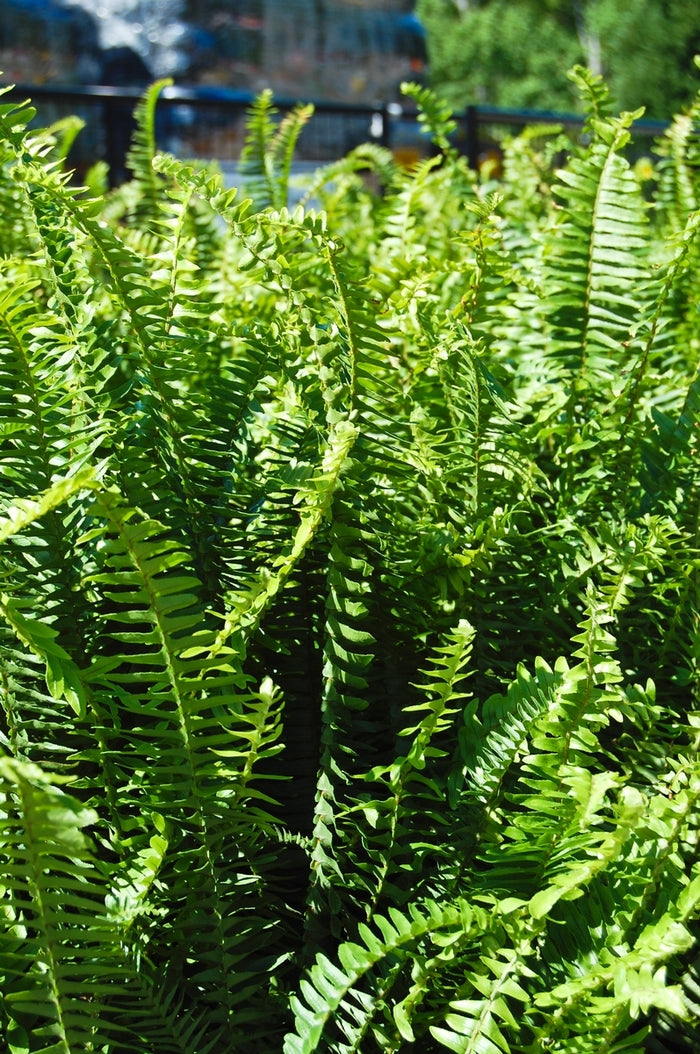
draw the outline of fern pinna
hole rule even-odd
[[[157,153],[157,84],[138,106],[129,184],[100,194],[100,169],[79,189],[64,168],[69,127],[35,130],[29,106],[0,105],[0,579],[1,1046],[12,1054],[404,1051],[414,1048],[492,1054],[694,1050],[698,1021],[698,762],[697,177],[693,108],[661,140],[655,187],[643,193],[627,154],[636,115],[614,116],[604,83],[581,69],[574,73],[589,112],[586,143],[570,143],[558,172],[547,164],[563,148],[560,128],[506,143],[503,180],[481,184],[453,147],[451,115],[429,91],[407,85],[435,142],[436,156],[406,172],[381,148],[360,148],[311,177],[305,206],[286,209],[293,146],[312,110],[302,107],[278,126],[267,94],[252,109],[242,169],[244,194],[226,187],[216,169]]]

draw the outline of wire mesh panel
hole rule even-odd
[[[414,74],[425,56],[422,28],[414,16],[407,14],[402,0],[213,0],[2,0],[0,7],[0,68],[8,81],[59,85],[100,84],[132,86],[170,75],[181,85],[217,86],[256,92],[266,87],[285,97],[370,103],[395,96],[401,81]]]

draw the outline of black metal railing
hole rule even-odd
[[[30,98],[37,110],[37,123],[44,125],[73,113],[83,118],[86,127],[78,139],[70,160],[80,170],[98,160],[107,161],[114,184],[126,177],[125,157],[133,127],[133,108],[143,94],[144,87],[68,86],[21,84],[12,86],[6,98]],[[221,161],[237,161],[243,145],[246,113],[254,98],[254,94],[222,88],[169,86],[163,89],[158,102],[156,132],[159,147],[183,157],[214,158]],[[322,162],[338,158],[360,142],[374,141],[394,150],[407,142],[416,152],[421,146],[415,111],[396,102],[371,105],[314,100],[314,116],[305,129],[299,143],[298,160]],[[478,168],[483,154],[494,144],[498,127],[516,130],[531,125],[558,125],[570,131],[582,128],[583,118],[579,115],[550,111],[498,108],[474,104],[458,115],[455,142],[473,168]],[[638,120],[634,126],[636,136],[656,137],[668,126],[662,121]],[[297,100],[275,98],[275,108],[282,114],[295,107]]]

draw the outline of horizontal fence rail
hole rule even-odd
[[[45,125],[74,113],[86,122],[70,156],[79,174],[97,160],[107,161],[113,185],[127,178],[125,159],[133,129],[133,110],[146,88],[142,86],[127,88],[102,85],[65,87],[52,85],[17,84],[10,87],[5,98],[30,98],[37,110],[37,124]],[[158,100],[156,131],[159,147],[181,157],[214,159],[224,162],[237,162],[244,142],[246,112],[254,100],[255,94],[220,88],[165,86]],[[361,142],[373,141],[408,157],[426,149],[426,139],[420,135],[415,110],[398,103],[352,104],[312,100],[315,113],[299,140],[298,159],[302,162],[323,162],[336,159]],[[474,104],[456,115],[455,146],[465,155],[470,166],[476,170],[497,142],[500,129],[515,130],[532,125],[557,125],[569,131],[581,129],[585,118],[579,115],[549,111],[498,108]],[[637,120],[634,125],[635,135],[653,138],[663,133],[668,123],[654,120]],[[298,100],[275,98],[275,107],[281,116],[298,104]]]

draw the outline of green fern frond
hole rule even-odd
[[[449,489],[452,480],[459,474],[470,481],[469,505],[479,518],[487,510],[498,506],[509,507],[514,501],[521,500],[533,484],[530,464],[517,438],[518,429],[515,423],[511,424],[511,398],[490,370],[479,346],[475,344],[468,331],[457,325],[449,342],[449,351],[440,347],[436,356],[436,364],[442,393],[449,416],[449,429],[445,429],[443,449],[438,451],[445,459],[445,484]],[[504,440],[510,432],[513,438],[510,444]]]
[[[171,1054],[212,1049],[212,1026],[174,997],[172,985],[164,992],[164,978],[158,978],[148,958],[154,947],[140,924],[155,912],[148,900],[166,849],[166,841],[154,832],[148,848],[121,870],[110,889],[104,871],[96,865],[94,843],[84,832],[86,827],[95,826],[98,814],[46,779],[37,767],[2,757],[2,851],[7,858],[2,889],[5,899],[13,893],[13,905],[4,917],[1,968],[4,977],[2,1008],[15,1042],[28,1044],[33,1051],[68,1051],[91,1044],[105,1044],[111,1049],[154,1045]]]
[[[30,105],[29,99],[22,102],[5,102],[0,105],[0,128],[4,140],[16,148],[22,145],[25,140],[27,129],[36,116],[36,109]],[[0,88],[0,97],[9,93],[12,88],[11,84]]]
[[[386,1049],[396,1049],[400,1038],[397,1026],[387,1014],[386,1009],[372,991],[363,990],[360,982],[375,969],[388,968],[386,975],[377,979],[386,994],[398,981],[399,972],[408,967],[408,957],[424,941],[434,937],[437,943],[447,948],[461,942],[468,943],[485,925],[486,911],[462,902],[441,906],[434,902],[427,902],[420,908],[412,905],[406,914],[391,909],[387,915],[373,918],[374,929],[363,924],[359,927],[357,941],[342,943],[337,950],[338,965],[324,955],[319,955],[300,986],[300,993],[292,999],[296,1030],[285,1037],[284,1054],[309,1054],[316,1050],[329,1050],[341,1054],[360,1051],[362,1043],[370,1033]]]
[[[559,175],[560,183],[553,187],[563,206],[547,238],[546,291],[542,306],[546,315],[547,355],[566,393],[565,427],[562,431],[563,486],[569,486],[572,473],[580,467],[576,452],[579,429],[596,427],[594,415],[603,411],[602,399],[607,397],[617,372],[628,368],[628,346],[637,319],[646,309],[646,258],[649,243],[645,231],[644,208],[635,179],[620,152],[628,138],[633,114],[596,123],[596,137],[584,156],[575,155]]]
[[[535,674],[531,676],[524,666],[519,667],[516,679],[509,684],[507,694],[491,696],[484,702],[480,715],[477,701],[470,703],[464,710],[462,726],[459,731],[459,747],[458,762],[450,776],[449,786],[452,804],[456,807],[460,793],[479,802],[485,820],[488,820],[500,795],[504,794],[508,783],[505,777],[512,765],[524,756],[534,720],[543,715],[550,704],[553,692],[560,675],[550,669],[541,659],[535,661]],[[474,823],[475,832],[478,836],[479,826]]]
[[[559,173],[561,182],[554,190],[565,206],[550,241],[552,257],[557,259],[558,270],[555,285],[548,298],[555,352],[575,378],[581,379],[583,370],[597,377],[609,379],[622,343],[629,336],[631,321],[640,307],[632,291],[646,274],[639,254],[645,250],[643,208],[633,175],[619,152],[627,139],[630,120],[621,118],[602,126],[598,137],[585,158],[573,157],[568,167]]]
[[[686,112],[676,115],[665,133],[655,144],[656,151],[660,156],[657,194],[655,198],[655,208],[673,233],[681,231],[685,226],[688,216],[696,211],[699,203],[698,198],[700,152],[698,146],[697,121],[700,114],[700,96],[698,96]]]
[[[595,132],[597,127],[597,122],[608,120],[613,112],[613,106],[611,92],[602,76],[583,66],[577,64],[569,73],[569,77],[577,87],[586,108],[587,118],[587,130]]]
[[[473,197],[473,182],[460,162],[441,167],[439,157],[429,157],[419,162],[409,171],[396,170],[391,186],[384,196],[378,216],[382,238],[372,252],[375,257],[376,285],[392,307],[404,314],[409,304],[409,314],[421,305],[417,297],[426,297],[446,303],[445,288],[450,289],[455,283],[455,272],[459,271],[464,255],[462,247],[456,244],[457,231],[464,226],[464,213],[455,209],[454,189],[459,186],[465,198]]]
[[[141,100],[131,183],[103,198],[70,185],[59,130],[28,130],[29,109],[0,105],[0,747],[0,840],[9,863],[0,882],[0,1045],[15,1054],[95,1048],[102,1054],[248,1054],[276,1049],[371,1052],[413,1049],[614,1054],[693,1029],[697,952],[699,568],[697,217],[680,215],[697,188],[695,132],[676,128],[658,207],[649,207],[625,158],[635,115],[613,118],[603,82],[577,70],[589,115],[583,141],[558,177],[548,171],[562,140],[513,145],[503,184],[482,186],[453,151],[451,116],[435,96],[409,88],[444,155],[401,172],[386,152],[368,145],[314,178],[322,210],[284,207],[292,155],[308,109],[278,124],[269,94],[254,105],[245,153],[255,202],[242,202],[214,168],[153,154],[157,85]],[[361,182],[360,163],[379,176],[383,189]]]
[[[246,137],[239,164],[239,171],[243,184],[243,194],[252,201],[254,211],[260,211],[274,204],[276,197],[274,170],[274,159],[270,148],[275,136],[276,126],[274,119],[277,112],[273,105],[272,90],[266,89],[257,96],[248,112],[246,123]]]
[[[93,850],[84,829],[96,823],[96,813],[50,782],[38,767],[3,756],[0,760],[0,811],[2,815],[0,842],[4,859],[2,884],[3,898],[10,911],[3,916],[2,998],[6,1015],[30,1038],[32,1051],[58,1051],[62,1054],[90,1046],[96,1036],[116,1038],[121,1030],[101,1017],[119,974],[114,936],[105,920],[104,881],[94,865]]]
[[[662,1009],[654,1014],[653,1027],[647,1049],[649,1054],[671,1054],[675,1051],[692,1051],[700,1023],[700,985],[698,981],[698,963],[695,956],[690,963],[682,969],[681,977],[685,1014],[684,1018],[671,1014]]]
[[[157,150],[156,133],[156,109],[159,98],[165,88],[171,86],[173,82],[171,78],[163,78],[150,85],[135,107],[134,114],[135,126],[130,147],[126,159],[126,164],[140,192],[140,199],[136,212],[140,222],[147,222],[157,216],[161,185],[152,163]]]
[[[340,906],[344,899],[348,910],[352,902],[344,888],[345,859],[337,835],[342,804],[347,792],[348,775],[357,751],[355,739],[374,730],[372,716],[368,714],[368,671],[371,666],[375,641],[372,633],[368,631],[370,555],[367,550],[368,532],[344,520],[349,510],[335,507],[328,558],[323,658],[323,690],[321,700],[321,735],[319,765],[314,806],[306,947],[313,950],[322,946],[328,932],[338,936],[342,930]]]
[[[50,143],[52,152],[64,167],[71,149],[80,133],[85,126],[85,120],[76,116],[69,116],[58,120],[43,131]]]
[[[442,151],[446,158],[455,160],[457,156],[457,151],[450,141],[450,137],[455,131],[457,126],[452,114],[451,108],[432,90],[416,83],[406,82],[401,84],[401,93],[414,100],[418,108],[418,119],[437,147]]]
[[[682,518],[691,530],[691,537],[695,535],[695,511],[698,494],[697,456],[697,426],[700,410],[700,369],[692,377],[683,394],[683,402],[677,415],[670,415],[659,410],[651,411],[654,423],[651,442],[644,446],[645,466],[643,480],[647,493],[646,508],[664,507],[669,503],[688,512]]]
[[[324,210],[332,215],[331,195],[328,188],[332,186],[336,188],[332,195],[332,200],[338,200],[347,206],[348,182],[355,187],[364,186],[358,173],[375,172],[382,186],[389,186],[396,177],[396,164],[390,151],[373,143],[365,143],[356,147],[340,159],[319,167],[304,183],[304,194],[300,202],[305,208],[322,193]]]
[[[613,404],[612,413],[615,417],[622,411],[624,415],[619,425],[620,437],[614,448],[615,458],[611,470],[611,478],[605,489],[612,494],[619,493],[626,505],[638,497],[641,484],[649,488],[647,460],[658,458],[645,438],[649,415],[660,415],[660,410],[655,405],[660,376],[664,374],[676,352],[673,335],[677,334],[678,324],[684,325],[677,315],[679,305],[682,317],[687,308],[678,304],[687,272],[692,269],[700,223],[700,214],[695,213],[690,216],[682,234],[671,241],[672,255],[655,277],[654,287],[649,286],[650,300],[649,313],[634,327],[631,349],[636,358],[631,359],[625,385]],[[657,462],[654,467],[659,476],[655,486],[662,488],[668,472]],[[647,497],[641,499],[640,506],[649,508],[651,495],[647,492]]]
[[[390,764],[378,764],[362,776],[359,793],[350,794],[350,807],[337,815],[336,826],[348,844],[364,843],[364,852],[353,861],[354,869],[366,890],[363,894],[365,916],[368,921],[386,900],[401,904],[408,894],[398,887],[403,860],[409,857],[421,861],[420,870],[434,867],[433,854],[441,855],[433,843],[437,832],[447,828],[447,821],[439,815],[444,799],[444,790],[440,776],[440,759],[446,757],[454,716],[460,709],[455,705],[464,695],[461,689],[471,654],[474,630],[465,620],[450,634],[431,657],[431,666],[421,672],[424,679],[417,687],[424,700],[403,707],[403,714],[423,715],[417,723],[399,729],[398,737],[410,740],[405,753],[396,752]],[[412,884],[410,895],[415,898],[422,884],[419,880]]]
[[[212,1009],[212,1025],[226,1022],[236,1035],[246,1015],[242,1009],[250,990],[233,984],[235,968],[245,953],[235,935],[246,913],[243,905],[225,907],[237,872],[253,868],[272,829],[263,794],[252,788],[257,760],[274,756],[279,732],[279,699],[272,685],[263,684],[258,693],[243,692],[246,678],[231,663],[231,652],[217,648],[215,635],[203,628],[201,609],[197,599],[199,583],[187,568],[179,570],[188,560],[157,523],[141,521],[107,492],[99,496],[93,515],[104,519],[105,527],[95,528],[85,537],[85,545],[99,541],[102,568],[89,575],[88,585],[96,592],[95,607],[106,632],[117,646],[113,658],[106,655],[92,664],[88,676],[98,707],[116,713],[115,729],[106,735],[123,783],[121,808],[131,811],[151,810],[164,818],[179,834],[172,868],[167,861],[160,875],[167,892],[165,904],[184,929],[184,938],[200,951],[193,980]],[[251,918],[243,927],[261,958],[274,936],[270,920]],[[191,902],[191,889],[197,888],[197,908]],[[241,837],[245,827],[252,837]]]
[[[269,145],[269,150],[274,164],[275,176],[274,180],[275,188],[275,195],[271,205],[278,210],[286,207],[288,203],[289,185],[292,163],[299,138],[305,126],[314,114],[313,104],[299,105],[289,112],[282,120]]]

